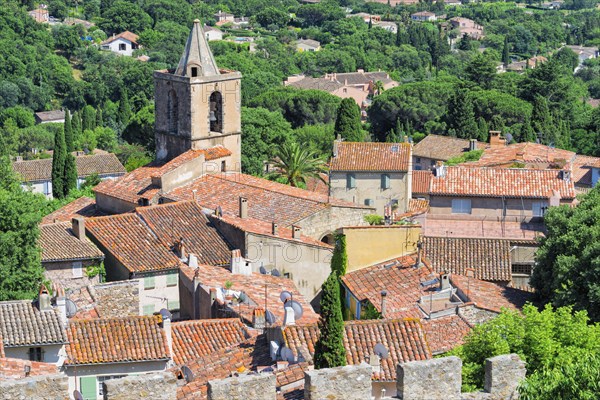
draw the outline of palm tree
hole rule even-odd
[[[298,187],[300,183],[306,184],[307,178],[315,178],[325,182],[324,178],[319,174],[327,171],[324,158],[317,156],[315,152],[305,147],[301,147],[297,142],[287,142],[277,148],[276,156],[270,160],[275,170],[274,174],[279,177],[283,177],[290,186]]]
[[[385,89],[384,90],[384,85],[382,81],[378,80],[374,83],[373,89],[376,94],[376,95],[380,95]]]

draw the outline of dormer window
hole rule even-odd
[[[191,70],[191,77],[197,77],[198,75],[198,68],[196,67],[192,67]]]

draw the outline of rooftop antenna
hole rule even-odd
[[[75,316],[77,314],[78,308],[77,310],[77,305],[71,300],[67,298],[65,302],[66,308],[66,314],[67,318],[71,318]]]
[[[267,324],[272,325],[275,323],[276,319],[273,313],[269,310],[268,309],[265,313],[265,317]]]
[[[185,378],[187,383],[191,382],[193,381],[195,377],[193,372],[192,371],[189,367],[184,365],[184,366],[181,367],[181,370]]]
[[[282,302],[285,303],[289,300],[291,300],[293,296],[292,293],[286,290],[285,290],[281,292],[279,297]]]
[[[166,319],[172,320],[172,313],[168,310],[166,308],[162,308],[159,312],[163,320]]]
[[[285,303],[284,307],[287,307],[292,308],[293,312],[294,310],[295,320],[299,320],[303,315],[303,308],[301,304],[294,300],[290,300]]]
[[[388,357],[389,353],[388,349],[382,344],[381,343],[377,343],[374,347],[374,353],[381,359],[385,359]]]

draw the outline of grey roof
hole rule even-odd
[[[42,263],[62,261],[90,259],[100,259],[104,258],[104,254],[88,239],[80,240],[74,235],[71,228],[72,224],[69,222],[62,222],[53,224],[41,225],[40,232],[39,245],[42,251],[41,259]]]
[[[353,72],[351,73],[337,73],[336,78],[339,82],[343,83],[347,83],[349,85],[360,85],[369,84],[370,82],[381,81],[384,83],[388,83],[394,81],[389,78],[388,74],[384,72]]]
[[[289,84],[290,86],[302,89],[313,89],[326,91],[331,92],[336,90],[344,86],[343,84],[337,81],[333,81],[329,79],[323,78],[318,78],[306,77],[300,80]]]
[[[41,122],[48,121],[65,120],[65,111],[63,110],[51,110],[53,111],[49,111],[39,112],[35,113],[35,117]]]
[[[202,27],[199,20],[196,19],[187,41],[186,46],[174,75],[187,76],[188,72],[187,67],[191,64],[200,68],[198,76],[211,76],[220,75],[216,62],[210,49]]]
[[[9,301],[7,302],[0,302],[0,335],[3,341],[4,347],[12,347],[36,345],[40,345],[63,344],[67,342],[66,333],[64,329],[57,310],[41,311],[30,301]]]
[[[320,42],[315,40],[309,39],[301,39],[297,40],[297,45],[303,44],[308,46],[316,48],[320,47]]]

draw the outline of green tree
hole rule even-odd
[[[473,108],[473,103],[468,90],[459,88],[458,87],[448,103],[447,122],[448,127],[456,132],[456,136],[460,138],[478,138],[478,131]]]
[[[484,89],[490,89],[497,74],[496,67],[496,62],[492,58],[485,54],[477,54],[466,67],[465,71],[469,80],[476,83]]]
[[[72,134],[74,141],[77,142],[83,131],[82,130],[82,123],[81,116],[80,112],[74,112],[71,118]]]
[[[153,151],[155,146],[154,133],[154,121],[155,123],[154,108],[151,104],[144,107],[134,114],[131,118],[122,136],[125,140],[132,144],[138,144],[143,146],[148,150]]]
[[[505,36],[502,54],[502,62],[505,67],[509,65],[510,63],[510,53],[509,55],[510,48],[508,38],[508,36]]]
[[[275,30],[285,26],[289,19],[289,14],[284,10],[274,7],[266,7],[255,15],[256,20],[262,27]]]
[[[52,193],[54,198],[62,199],[67,191],[69,190],[65,188],[65,169],[67,153],[64,130],[60,130],[56,132],[55,137],[52,165]]]
[[[545,144],[556,144],[556,130],[553,119],[548,106],[548,102],[545,97],[539,95],[534,98],[532,117],[532,126],[537,137]]]
[[[82,113],[82,129],[85,130],[94,130],[96,127],[96,110],[91,106],[90,105],[86,105],[83,110]]]
[[[364,134],[361,121],[360,109],[356,103],[352,98],[346,98],[341,101],[337,111],[337,115],[335,123],[335,133],[350,142],[359,142],[364,140]]]
[[[287,184],[296,187],[302,184],[306,184],[307,179],[312,178],[323,180],[320,174],[326,172],[325,159],[316,156],[315,152],[292,141],[288,141],[279,146],[274,157],[270,160],[275,170],[275,176],[283,178]]]
[[[64,169],[63,192],[64,197],[67,197],[71,191],[77,187],[77,172],[75,159],[71,152],[75,151],[73,133],[71,123],[70,113],[67,109],[65,115],[65,120],[63,129],[65,146],[64,163],[65,161]],[[56,134],[59,135],[58,131]]]
[[[19,183],[12,170],[10,162],[7,157],[1,157],[0,162],[0,208],[2,212],[0,216],[0,301],[23,299],[34,299],[43,277],[43,270],[40,259],[40,252],[37,246],[41,216],[40,210],[44,208],[46,202],[45,198],[41,195],[22,190]]]
[[[346,274],[348,260],[346,246],[346,239],[345,235],[341,234],[337,234],[334,236],[335,242],[335,246],[331,261],[331,272],[336,274],[340,278]],[[340,310],[344,316],[345,312],[345,306],[344,301],[345,297],[344,288],[340,284]]]
[[[531,125],[531,121],[528,117],[522,125],[518,133],[515,138],[518,142],[535,142],[536,138],[535,132],[534,131]]]
[[[478,140],[483,142],[487,142],[488,138],[489,128],[484,118],[480,117],[477,124],[478,128],[478,133],[479,135]]]
[[[121,92],[121,96],[119,101],[118,116],[118,121],[123,128],[127,126],[131,117],[131,106],[128,95],[127,90],[123,89]]]
[[[104,126],[103,119],[103,115],[102,110],[99,106],[96,111],[96,119],[95,126],[98,127],[102,127]]]
[[[587,310],[593,321],[600,321],[600,278],[600,265],[598,261],[600,257],[600,226],[598,222],[600,214],[600,186],[597,186],[582,198],[580,204],[574,208],[563,206],[549,208],[544,217],[547,233],[541,240],[541,245],[536,254],[536,264],[530,282],[538,295],[541,301],[550,303],[556,306],[572,305],[579,310]]]
[[[318,325],[320,334],[315,346],[314,365],[316,369],[337,367],[346,365],[346,351],[343,343],[344,325],[342,315],[340,308],[340,287],[339,278],[336,272],[332,272],[322,286],[320,306],[320,317]]]
[[[150,28],[152,24],[152,18],[145,12],[141,8],[137,3],[133,3],[121,0],[118,0],[107,7],[103,7],[102,20],[99,25],[107,34],[120,33],[127,30],[138,33],[147,28]]]

